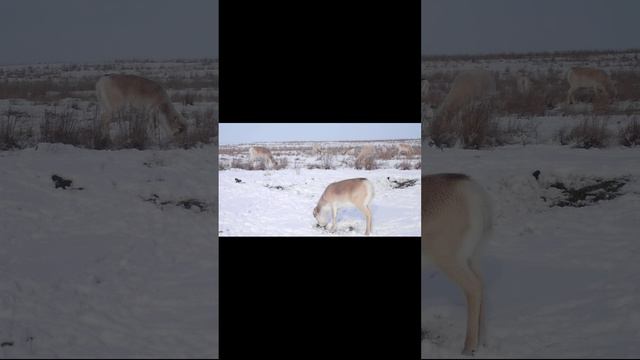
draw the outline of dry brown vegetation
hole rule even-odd
[[[618,135],[618,140],[621,145],[629,147],[636,146],[640,146],[640,122],[634,117],[633,121],[628,124],[620,129]]]
[[[587,149],[592,148],[603,148],[608,146],[613,135],[609,129],[607,129],[607,119],[604,119],[596,117],[589,117],[591,118],[586,118],[580,123],[572,128],[563,127],[558,132],[558,139],[562,145],[572,145],[579,148],[583,148]]]

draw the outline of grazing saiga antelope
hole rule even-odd
[[[332,224],[330,231],[335,231],[336,227],[336,217],[338,208],[348,204],[351,204],[358,208],[365,216],[366,220],[366,226],[365,235],[370,235],[372,227],[372,215],[369,206],[374,195],[374,189],[372,183],[365,178],[353,178],[329,184],[322,195],[313,211],[313,214],[319,226],[326,227],[328,223],[326,215],[327,210],[331,210],[332,218]]]
[[[110,74],[100,77],[96,84],[96,93],[100,108],[100,117],[103,134],[108,137],[109,125],[113,119],[114,113],[129,108],[150,113],[159,113],[164,120],[163,127],[168,126],[174,136],[184,132],[188,128],[182,116],[173,106],[168,95],[161,85],[151,80],[134,75],[114,74]],[[150,115],[146,120],[147,124],[152,120]]]
[[[491,207],[489,197],[477,182],[462,174],[436,174],[422,177],[422,250],[425,260],[433,262],[454,282],[462,288],[467,301],[467,328],[463,354],[472,355],[477,349],[479,341],[484,342],[484,329],[485,312],[483,298],[483,282],[479,267],[479,245],[488,238],[492,227]]]
[[[591,88],[596,97],[600,91],[606,96],[608,101],[611,102],[616,95],[616,89],[610,78],[606,72],[600,69],[585,67],[573,67],[567,73],[567,80],[569,83],[570,87],[568,91],[567,102],[569,104],[575,103],[575,91],[581,88]]]
[[[312,146],[312,153],[317,155],[321,155],[322,153],[322,146],[320,144],[316,143],[315,142]]]
[[[264,147],[254,146],[249,149],[250,161],[254,163],[257,161],[260,161],[266,164],[267,167],[272,168],[277,165],[277,162],[274,160],[270,150]]]

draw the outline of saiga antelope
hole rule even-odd
[[[406,155],[404,156],[413,154],[413,148],[411,145],[399,143],[398,145],[397,143],[398,155],[401,155],[403,154]]]
[[[319,226],[326,227],[328,223],[325,212],[331,210],[332,217],[332,224],[330,231],[335,231],[336,227],[336,218],[338,208],[348,204],[352,204],[360,210],[365,215],[366,221],[366,226],[365,235],[370,235],[372,227],[372,215],[369,206],[374,195],[374,189],[372,183],[365,178],[353,178],[329,184],[322,195],[313,211],[313,214]]]
[[[590,88],[594,91],[594,96],[598,96],[598,92],[602,92],[606,97],[610,104],[616,95],[616,89],[609,76],[606,72],[600,69],[584,67],[573,67],[567,73],[567,80],[570,86],[567,97],[567,103],[571,104],[575,103],[575,92],[581,88]]]
[[[270,150],[264,147],[254,146],[249,149],[250,159],[251,162],[254,163],[257,161],[261,161],[267,165],[267,167],[272,168],[277,165],[277,162],[274,160]]]
[[[422,251],[426,261],[431,260],[454,282],[462,288],[467,301],[467,326],[463,354],[472,355],[477,349],[479,341],[484,342],[485,327],[484,329],[485,313],[483,297],[483,282],[478,263],[480,245],[490,234],[492,220],[490,200],[480,185],[464,174],[437,174],[422,177]]]
[[[108,137],[109,131],[109,125],[113,120],[114,114],[129,107],[141,111],[148,112],[147,125],[151,120],[152,113],[159,113],[164,121],[163,125],[168,125],[174,136],[184,132],[187,127],[186,123],[183,117],[173,106],[168,95],[161,85],[151,80],[141,77],[133,75],[117,74],[111,74],[100,77],[96,84],[96,94],[99,104],[101,125],[103,133]]]

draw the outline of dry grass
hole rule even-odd
[[[117,149],[126,148],[134,148],[140,150],[148,148],[151,142],[151,138],[148,131],[149,123],[156,125],[159,123],[159,114],[148,110],[131,107],[119,111],[115,113],[112,122],[116,123],[118,128],[118,135],[113,139],[112,146]]]
[[[185,135],[180,139],[182,147],[186,148],[201,144],[217,143],[218,135],[218,121],[212,108],[198,111],[189,114],[194,118],[194,122],[189,126]]]
[[[238,158],[234,158],[231,163],[230,166],[231,168],[235,168],[247,170],[254,170],[254,169],[253,165],[248,162]],[[264,169],[264,164],[261,164],[262,168],[263,171]]]
[[[88,146],[91,142],[91,138],[85,135],[88,135],[82,132],[78,126],[79,122],[72,112],[68,111],[57,112],[53,111],[45,110],[43,119],[40,125],[40,142],[59,143],[74,145],[81,145]]]
[[[390,160],[396,158],[398,155],[398,149],[394,146],[384,146],[376,151],[376,157],[381,160]]]
[[[605,119],[594,117],[586,118],[579,124],[570,130],[566,136],[566,138],[561,141],[568,144],[573,144],[575,147],[588,149],[593,147],[598,148],[604,148],[609,145],[612,135],[611,131],[607,128],[607,119]]]
[[[17,148],[19,148],[19,138],[16,127],[16,122],[15,118],[6,117],[6,119],[2,119],[0,123],[0,150],[7,150]]]
[[[0,150],[18,149],[25,147],[27,141],[33,137],[31,129],[25,131],[19,128],[18,124],[30,118],[30,115],[26,113],[9,108],[0,115]]]
[[[492,111],[493,105],[493,101],[479,101],[468,105],[454,112],[443,111],[430,122],[427,128],[427,133],[435,145],[439,147],[452,147],[459,143],[465,148],[472,149],[478,149],[487,146],[493,145],[499,142],[499,128],[494,120]]]
[[[624,127],[619,130],[618,135],[618,141],[621,145],[629,147],[636,146],[640,146],[640,122],[634,117],[633,121],[628,124]]]
[[[368,156],[358,157],[355,162],[354,167],[359,170],[361,169],[368,170],[374,170],[379,168],[378,163],[377,163],[375,154],[373,154]]]
[[[288,166],[288,158],[286,157],[280,157],[278,158],[274,158],[274,159],[276,163],[273,168],[273,170],[277,170],[286,169]]]

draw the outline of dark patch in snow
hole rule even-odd
[[[156,205],[157,205],[162,209],[166,205],[172,204],[176,206],[182,207],[186,209],[190,209],[194,207],[198,208],[200,212],[205,212],[210,208],[206,202],[191,198],[183,200],[177,201],[173,201],[169,200],[161,201],[157,194],[153,194],[148,198],[142,198],[143,201],[151,202]]]
[[[51,176],[51,178],[54,183],[56,189],[59,188],[65,189],[68,187],[73,190],[82,190],[85,188],[81,187],[72,187],[72,180],[68,179],[66,179],[58,175],[55,174]]]
[[[562,194],[562,198],[558,199],[550,199],[550,207],[558,206],[561,207],[569,206],[574,207],[582,207],[605,200],[611,200],[623,194],[620,190],[630,180],[625,177],[609,179],[596,178],[592,180],[596,183],[575,188],[558,181],[548,184],[546,188],[554,188],[560,190]],[[546,203],[549,199],[543,196],[542,198]]]
[[[236,183],[242,183],[242,180],[237,178],[234,178]]]
[[[207,210],[208,208],[207,204],[199,200],[195,199],[188,199],[186,200],[179,201],[175,204],[178,206],[182,206],[186,209],[190,209],[193,207],[198,207],[201,213]]]
[[[11,341],[6,341],[8,342],[2,342],[0,345],[0,347],[12,346],[15,344]]]
[[[411,187],[409,186],[413,186],[417,183],[418,179],[407,179],[391,180],[390,177],[387,177],[388,182],[389,181],[391,188],[397,189]]]
[[[274,186],[270,185],[269,186],[268,184],[264,186],[271,189],[284,190],[286,189],[282,186],[278,185]]]
[[[443,344],[443,340],[441,336],[435,334],[429,330],[425,330],[423,328],[421,334],[421,338],[423,341],[425,340],[437,345]]]

